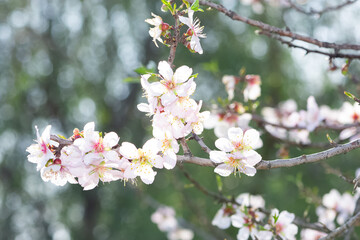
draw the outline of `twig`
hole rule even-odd
[[[312,8],[311,7],[308,11],[300,7],[291,0],[287,0],[287,1],[291,7],[292,8],[297,11],[304,14],[309,15],[320,15],[320,16],[325,13],[332,11],[335,11],[340,9],[351,4],[355,3],[358,0],[348,0],[343,3],[333,6],[325,7],[324,9],[320,10],[315,10]]]
[[[171,67],[173,66],[173,64],[175,57],[176,49],[179,41],[179,37],[180,29],[178,19],[178,14],[179,13],[175,12],[175,15],[173,15],[175,23],[174,26],[174,30],[175,36],[171,38],[170,54],[169,52],[168,62]]]
[[[256,114],[252,114],[252,120],[253,120],[258,123],[264,125],[270,125],[275,127],[282,128],[288,130],[297,130],[306,129],[306,127],[294,126],[286,126],[282,124],[274,123],[270,122],[266,120],[262,117]],[[348,128],[355,127],[360,127],[360,124],[358,123],[355,123],[351,124],[340,124],[336,125],[322,124],[318,126],[315,130],[321,129],[340,130],[340,131]]]
[[[194,133],[192,133],[192,137],[196,140],[201,147],[203,151],[204,151],[209,154],[211,150],[204,142],[203,139],[196,134]]]
[[[232,19],[238,21],[240,21],[247,24],[261,29],[261,30],[269,32],[280,36],[287,37],[301,41],[306,42],[319,47],[322,48],[334,49],[336,52],[343,49],[360,50],[360,45],[356,44],[339,44],[328,42],[320,41],[314,38],[295,33],[287,29],[283,29],[267,24],[263,22],[244,17],[239,15],[233,11],[226,9],[223,5],[214,3],[210,1],[200,0],[199,3],[204,6],[210,7],[217,10],[217,11],[221,12]],[[193,0],[189,0],[189,2],[193,2]]]
[[[199,190],[204,194],[213,198],[219,202],[224,203],[231,203],[237,205],[239,205],[240,204],[236,202],[235,199],[230,199],[223,196],[219,194],[209,191],[193,178],[191,176],[182,166],[179,166],[180,169],[183,173],[186,178]]]
[[[328,240],[333,239],[338,236],[342,235],[346,230],[348,230],[357,223],[360,219],[360,212],[359,212],[354,215],[354,216],[349,219],[341,226],[337,228],[329,234],[326,236],[319,239],[322,240]]]
[[[324,168],[326,172],[327,173],[332,174],[337,176],[343,180],[351,184],[353,184],[353,180],[343,175],[340,170],[332,168],[330,165],[324,162],[321,163],[321,164]]]
[[[240,206],[241,205],[237,202],[236,202],[235,198],[229,198],[225,197],[222,195],[209,191],[193,178],[191,176],[188,172],[183,169],[183,167],[179,167],[184,174],[187,179],[194,184],[194,186],[204,194],[213,198],[219,202],[222,203],[229,203],[231,204]],[[329,229],[324,226],[323,226],[318,223],[310,223],[306,221],[306,220],[299,217],[296,217],[293,222],[295,224],[303,228],[307,228],[317,230],[322,232],[329,233],[330,231]],[[259,208],[260,211],[268,215],[271,213],[269,210],[263,208]]]
[[[180,143],[183,149],[184,155],[185,156],[193,157],[191,156],[193,156],[189,147],[187,144],[186,140],[187,139],[183,138],[178,139],[180,140]]]
[[[262,35],[264,35],[274,39],[286,45],[291,48],[297,48],[306,51],[306,54],[313,53],[319,54],[323,55],[328,56],[331,58],[339,58],[356,59],[360,59],[360,55],[358,54],[354,54],[340,53],[337,49],[333,49],[335,50],[334,53],[327,52],[318,50],[310,49],[303,46],[297,45],[293,43],[293,39],[291,40],[286,40],[283,38],[277,35],[271,34],[270,32],[264,31],[259,31],[258,33]]]
[[[345,153],[360,147],[360,138],[349,143],[343,144],[339,144],[338,146],[331,148],[327,150],[312,154],[307,155],[303,155],[298,157],[287,159],[265,160],[260,161],[256,166],[256,169],[261,170],[265,170],[275,168],[287,167],[291,167],[304,164],[317,162],[323,160],[327,159],[331,157]],[[209,159],[197,157],[182,156],[178,156],[178,161],[186,163],[191,163],[202,166],[216,167],[217,165]]]

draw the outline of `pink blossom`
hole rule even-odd
[[[50,135],[51,125],[48,125],[43,132],[41,136],[40,135],[37,126],[35,126],[37,137],[37,141],[36,139],[37,144],[33,144],[29,146],[26,150],[29,154],[28,157],[28,161],[32,162],[37,164],[37,169],[38,171],[45,166],[48,161],[55,158],[54,154],[52,152],[49,147],[50,147]]]
[[[244,99],[245,101],[252,100],[256,100],[261,94],[261,87],[260,89],[261,80],[259,75],[246,75],[245,78],[246,84],[247,82],[246,88],[245,88],[243,93],[244,95]]]
[[[188,34],[189,36],[190,34],[190,49],[201,54],[203,54],[203,50],[200,44],[200,38],[205,38],[206,36],[203,32],[203,26],[200,26],[200,21],[196,18],[195,20],[193,19],[194,11],[190,9],[188,9],[188,17],[179,16],[179,20],[183,23],[189,27]]]
[[[157,154],[161,150],[160,146],[159,141],[153,138],[147,141],[142,148],[137,149],[134,144],[127,142],[123,142],[120,148],[120,154],[130,161],[129,165],[126,169],[124,173],[125,178],[134,178],[139,175],[141,179],[145,184],[151,184],[154,180],[156,173],[152,168],[153,167],[159,168],[163,168],[163,161],[162,157]]]

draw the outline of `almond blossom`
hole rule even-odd
[[[151,184],[154,180],[156,173],[152,168],[153,167],[159,168],[163,168],[163,161],[162,157],[157,154],[161,150],[160,146],[159,141],[153,138],[146,142],[142,148],[137,149],[134,144],[127,142],[123,142],[120,148],[120,154],[130,161],[129,165],[126,169],[124,173],[124,177],[131,179],[139,176],[145,184]]]
[[[212,221],[212,225],[219,227],[221,229],[226,229],[230,227],[231,225],[231,216],[235,214],[238,210],[236,205],[230,204],[224,204],[217,212],[213,220]]]
[[[215,168],[214,172],[215,172],[222,176],[229,176],[232,172],[237,173],[235,172],[243,173],[249,176],[255,176],[256,170],[254,167],[262,158],[256,151],[252,150],[259,140],[259,134],[256,130],[252,129],[246,131],[244,135],[243,131],[239,128],[230,128],[228,131],[228,138],[222,138],[218,139],[215,143],[216,147],[222,151],[210,151],[210,159],[219,165]]]
[[[235,214],[231,216],[231,221],[233,226],[239,228],[239,231],[237,237],[238,240],[245,240],[250,237],[255,240],[259,233],[258,226],[257,228],[257,223],[261,221],[266,215],[256,210],[259,208],[263,208],[265,205],[264,199],[260,196],[253,196],[248,193],[244,193],[239,195],[235,200],[241,204],[241,211],[239,211]]]
[[[236,84],[240,81],[240,78],[237,77],[232,75],[224,75],[222,78],[222,82],[225,86],[225,88],[228,94],[228,99],[231,101],[234,97],[234,93]]]
[[[282,211],[280,214],[278,209],[273,209],[271,212],[271,218],[270,216],[271,226],[276,229],[275,230],[275,235],[279,236],[281,239],[288,240],[294,240],[296,239],[296,235],[298,231],[298,227],[294,224],[292,222],[294,221],[295,217],[296,216],[292,213],[287,212],[289,211]]]
[[[100,136],[98,131],[94,131],[95,127],[95,123],[93,122],[85,124],[83,133],[84,137],[83,138],[79,138],[74,141],[74,145],[80,149],[84,155],[84,161],[86,164],[90,164],[94,161],[105,159],[106,160],[116,161],[120,159],[116,151],[112,150],[113,147],[116,146],[120,138],[118,136],[115,132],[112,132],[105,134],[104,138]]]
[[[174,209],[170,207],[165,206],[163,207],[159,207],[151,216],[151,221],[157,224],[158,228],[162,231],[166,232],[171,231],[176,229],[178,225],[177,221],[175,217],[175,211]]]
[[[203,26],[200,26],[200,20],[196,18],[194,21],[193,14],[194,16],[194,11],[190,9],[188,9],[188,17],[179,16],[179,18],[180,22],[181,22],[189,27],[189,29],[186,34],[190,36],[190,49],[201,54],[203,54],[203,50],[200,44],[200,38],[205,38],[206,36],[203,32]]]
[[[47,162],[51,159],[54,159],[55,157],[53,153],[49,148],[50,144],[50,135],[51,125],[48,125],[43,132],[41,136],[40,135],[37,126],[35,126],[37,137],[37,141],[36,139],[37,144],[33,144],[29,146],[26,150],[29,154],[28,157],[28,161],[37,164],[37,169],[38,171],[45,166]]]
[[[316,230],[310,229],[303,229],[301,232],[301,239],[304,240],[317,240],[321,238],[326,236],[327,234]]]
[[[154,44],[155,42],[156,47],[158,47],[157,41],[163,43],[163,40],[161,39],[161,35],[164,29],[163,28],[167,28],[169,26],[167,25],[168,24],[164,25],[163,21],[161,17],[156,15],[153,13],[150,14],[155,18],[150,19],[146,19],[145,22],[147,22],[149,24],[154,26],[155,27],[151,28],[150,27],[149,34],[153,39]]]
[[[261,87],[260,89],[261,80],[259,75],[246,75],[245,78],[245,80],[247,84],[245,88],[243,93],[244,95],[244,99],[247,103],[248,100],[256,100],[261,94]]]

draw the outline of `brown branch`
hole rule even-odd
[[[239,206],[242,205],[237,202],[236,201],[234,197],[230,198],[224,197],[223,195],[212,192],[208,190],[204,187],[197,181],[186,171],[184,170],[182,166],[180,166],[180,168],[183,173],[188,180],[199,190],[204,194],[211,197],[217,201],[221,203],[228,203]],[[296,216],[293,222],[295,224],[303,228],[307,228],[320,231],[322,232],[329,233],[330,231],[327,227],[322,225],[318,223],[310,223],[304,219],[301,218]],[[263,208],[259,208],[258,210],[268,215],[272,212],[268,210]]]
[[[175,15],[173,15],[175,22],[174,26],[174,30],[175,36],[174,35],[171,39],[170,51],[168,59],[168,62],[171,67],[173,66],[173,63],[175,58],[176,50],[179,40],[180,29],[178,17],[178,13],[176,12],[175,11]]]
[[[203,151],[209,154],[211,150],[204,142],[203,139],[196,134],[194,133],[192,133],[192,138],[196,140],[201,147]]]
[[[60,144],[65,146],[73,144],[73,141],[68,139],[64,139],[59,137],[55,135],[51,135],[50,138],[51,140],[56,142]]]
[[[286,126],[282,124],[274,123],[270,122],[266,120],[262,117],[256,114],[252,114],[252,120],[253,120],[258,123],[264,125],[270,125],[275,127],[282,128],[288,130],[297,130],[306,129],[306,127],[295,126],[289,127],[291,126]],[[322,124],[318,126],[315,130],[320,129],[339,130],[341,131],[342,130],[353,127],[360,127],[360,124],[358,123],[354,123],[352,124],[342,124],[344,125],[338,124],[332,125],[326,124]]]
[[[344,232],[348,230],[358,222],[360,221],[360,212],[359,212],[354,215],[354,216],[349,219],[341,226],[337,228],[329,234],[326,236],[322,238],[319,239],[321,240],[328,240],[336,238],[337,236],[341,236]]]
[[[263,22],[244,17],[239,15],[233,11],[226,9],[223,5],[214,3],[210,1],[200,0],[200,4],[203,6],[210,7],[224,14],[234,20],[239,21],[258,28],[264,31],[266,31],[280,36],[287,37],[315,45],[321,48],[326,48],[333,49],[336,51],[343,49],[360,50],[360,45],[356,44],[339,44],[328,42],[318,40],[304,35],[298,34],[286,29],[282,29],[265,23]],[[193,0],[188,1],[193,3]]]
[[[323,161],[321,165],[324,167],[326,173],[332,174],[337,176],[343,180],[351,184],[353,184],[353,180],[343,175],[340,170],[333,168],[328,164],[324,162]]]
[[[311,10],[306,10],[302,8],[296,4],[291,0],[287,0],[288,4],[289,2],[290,7],[299,12],[308,15],[320,15],[320,16],[325,13],[338,10],[344,7],[352,4],[356,2],[358,0],[348,0],[343,3],[333,6],[325,7],[324,9],[320,10],[315,10],[312,8],[309,9]]]
[[[291,40],[286,40],[281,37],[277,35],[271,34],[270,32],[264,31],[259,31],[258,33],[262,35],[264,35],[274,39],[286,45],[291,48],[297,48],[306,51],[306,54],[313,53],[319,54],[327,56],[331,58],[339,58],[356,59],[360,59],[360,55],[358,54],[353,54],[339,53],[337,49],[336,48],[334,53],[317,50],[307,48],[303,46],[297,45],[293,43],[293,39]]]
[[[236,202],[234,198],[230,199],[225,197],[220,194],[215,193],[208,190],[204,187],[198,182],[193,178],[191,176],[182,166],[179,166],[180,169],[183,173],[186,178],[199,190],[204,194],[213,198],[219,202],[222,203],[231,203],[237,205],[239,205],[240,204]]]
[[[256,166],[256,169],[261,170],[265,170],[274,168],[291,167],[304,164],[317,162],[323,160],[327,159],[331,157],[345,153],[360,147],[360,139],[344,144],[340,144],[337,146],[327,150],[312,154],[307,155],[303,155],[298,157],[287,159],[265,160],[260,161]],[[178,156],[178,161],[186,163],[190,163],[202,166],[216,167],[217,165],[209,159],[197,157],[182,156]]]

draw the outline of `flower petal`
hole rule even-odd
[[[230,152],[234,150],[234,147],[232,143],[226,138],[220,138],[216,140],[215,145],[217,148],[225,152]]]
[[[234,170],[234,168],[226,164],[222,164],[218,166],[214,169],[214,172],[219,174],[220,175],[225,177],[230,175]]]

